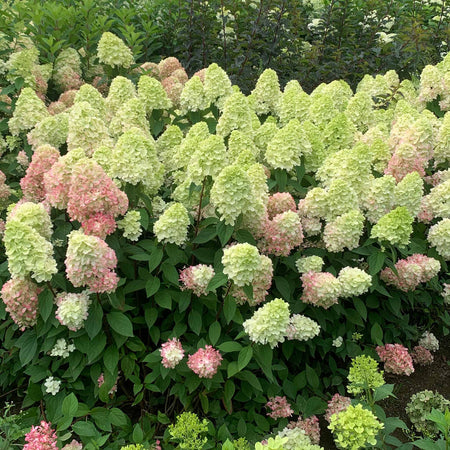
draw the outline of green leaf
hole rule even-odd
[[[76,415],[78,408],[78,401],[74,393],[70,393],[67,397],[66,396],[62,403],[62,414],[69,417],[73,417]]]
[[[120,335],[128,337],[133,337],[133,326],[129,318],[124,314],[120,312],[115,311],[107,314],[107,320],[109,324],[114,331]]]
[[[232,235],[235,228],[231,225],[227,225],[223,222],[222,221],[217,224],[217,234],[221,243],[222,246],[225,246],[228,242]]]
[[[379,323],[375,322],[372,326],[371,331],[371,335],[372,341],[376,343],[378,345],[383,345],[383,331]]]
[[[99,333],[102,328],[103,318],[103,310],[101,306],[98,302],[94,302],[91,306],[89,310],[89,314],[86,321],[84,322],[84,326],[88,335],[91,340]]]
[[[201,229],[199,233],[195,239],[191,242],[198,244],[203,244],[213,239],[214,239],[217,234],[217,230],[216,227],[206,227],[208,228]]]
[[[145,285],[146,292],[147,298],[151,297],[152,296],[159,290],[160,286],[160,282],[159,278],[151,276],[147,281]]]
[[[273,350],[267,345],[261,345],[255,347],[254,352],[255,358],[261,368],[268,379],[270,381],[274,382],[275,380],[272,372],[272,368]]]
[[[137,444],[141,443],[143,441],[144,435],[141,427],[139,424],[135,424],[133,429],[132,438],[132,442],[136,443]]]
[[[172,306],[172,301],[170,293],[166,290],[158,291],[155,295],[155,300],[157,304],[163,308],[171,310]]]
[[[77,434],[82,437],[93,437],[97,435],[98,433],[94,425],[90,422],[82,421],[77,421],[79,422],[75,422],[72,426],[73,431]]]
[[[110,418],[111,424],[122,428],[126,426],[128,422],[128,419],[125,413],[123,413],[120,409],[116,408],[112,408],[110,411]]]
[[[245,230],[241,229],[236,232],[235,235],[236,240],[240,243],[248,243],[252,245],[256,245],[256,241],[252,234],[247,230]]]
[[[146,307],[144,313],[144,317],[148,328],[151,328],[155,323],[157,319],[158,315],[158,311],[156,308]]]
[[[227,284],[228,278],[226,275],[221,272],[217,273],[216,273],[210,281],[207,287],[207,291],[214,291],[218,288]]]
[[[263,390],[262,386],[255,374],[247,370],[245,370],[238,374],[238,378],[239,378],[246,381],[254,388],[262,392]]]
[[[236,390],[234,382],[231,380],[227,380],[224,387],[224,398],[225,402],[231,404],[231,400]]]
[[[353,302],[354,302],[354,305],[359,314],[363,319],[364,321],[367,320],[367,309],[364,303],[361,299],[357,298],[355,298]]]
[[[50,289],[46,289],[40,294],[39,295],[39,308],[40,314],[44,322],[46,322],[52,313],[54,301],[53,295]]]
[[[236,302],[232,296],[228,295],[225,299],[224,301],[223,312],[228,325],[228,323],[230,323],[234,316],[236,312],[236,308],[237,308]]]
[[[211,345],[215,346],[220,336],[221,332],[221,327],[219,321],[214,321],[209,328],[209,337],[211,344]]]
[[[242,349],[242,345],[239,343],[235,341],[228,341],[219,345],[218,348],[221,351],[225,353],[227,353],[239,351]]]
[[[158,267],[161,262],[163,257],[163,253],[162,249],[158,248],[157,248],[150,254],[151,258],[148,265],[150,273]]]
[[[251,346],[247,346],[242,349],[239,353],[238,358],[238,370],[240,371],[244,369],[248,364],[252,358],[253,354],[253,350]]]
[[[192,310],[189,315],[188,318],[188,323],[191,329],[198,335],[200,334],[202,327],[202,316],[198,311],[194,310]]]
[[[169,261],[165,261],[161,266],[164,277],[171,283],[177,286],[179,286],[179,274],[177,270],[174,265],[170,262]]]
[[[415,441],[414,440],[413,444],[420,449],[427,450],[439,450],[441,447],[431,439],[423,439]],[[445,446],[441,448],[445,448]],[[444,443],[445,445],[445,440]]]
[[[373,276],[374,275],[380,272],[384,264],[386,258],[386,254],[378,250],[377,251],[376,253],[372,253],[368,258],[369,270],[369,274]]]
[[[327,407],[327,402],[318,397],[312,397],[307,400],[304,408],[303,413],[305,417],[310,417],[310,416],[324,413]]]
[[[253,285],[244,285],[242,289],[249,300],[253,300],[253,293],[254,295],[253,289]]]
[[[393,391],[394,385],[392,384],[384,384],[374,390],[374,401],[377,402],[386,398],[391,397],[389,396],[395,397],[395,395],[393,395]]]
[[[27,331],[17,340],[16,345],[20,347],[19,356],[20,361],[23,367],[31,361],[35,355],[37,351],[37,342],[36,331],[32,330]]]
[[[319,378],[315,370],[307,364],[306,365],[306,377],[309,385],[314,389],[318,389],[320,384]]]
[[[119,352],[116,346],[109,346],[106,350],[103,356],[103,359],[105,367],[109,372],[114,373],[115,368],[118,366],[119,358]]]
[[[283,300],[289,301],[289,300],[291,296],[291,289],[288,281],[283,277],[275,276],[277,277],[274,277],[275,286],[282,296]]]

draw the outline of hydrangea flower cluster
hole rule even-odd
[[[281,418],[290,417],[294,412],[291,407],[285,396],[278,396],[274,397],[270,397],[268,402],[266,404],[266,408],[271,411],[266,414],[270,417],[274,419]]]
[[[62,446],[62,450],[82,450],[83,448],[82,444],[75,440],[73,440],[68,444],[66,444],[63,448]]]
[[[132,241],[137,241],[142,233],[141,220],[141,216],[138,210],[128,210],[123,219],[117,221],[117,227],[123,231],[123,236],[128,239]]]
[[[429,365],[433,363],[434,359],[433,355],[432,354],[429,350],[424,347],[420,345],[414,347],[411,353],[412,358],[414,363],[420,365]]]
[[[320,331],[320,327],[318,323],[311,319],[303,315],[295,314],[290,318],[288,326],[286,332],[286,336],[288,340],[297,340],[304,341],[309,340],[313,338],[318,335]]]
[[[44,145],[49,145],[53,147],[58,148],[66,142],[68,135],[68,114],[63,113],[55,115],[49,116],[40,121],[27,135],[28,143],[35,149]]]
[[[301,299],[302,302],[307,303],[327,309],[331,306],[338,303],[338,298],[341,292],[341,285],[338,279],[330,273],[326,272],[311,272],[304,273],[301,277],[303,292]]]
[[[348,379],[350,383],[347,388],[348,392],[354,394],[359,394],[364,392],[365,390],[370,389],[374,390],[384,384],[383,372],[378,370],[378,364],[376,360],[366,355],[359,355],[352,359],[352,362],[349,370]]]
[[[109,32],[104,32],[98,44],[97,51],[97,55],[101,63],[114,67],[116,66],[120,67],[129,68],[134,61],[133,55],[131,51],[120,38]]]
[[[82,83],[82,76],[80,55],[74,48],[66,48],[59,53],[55,60],[53,69],[52,78],[59,90],[63,92],[65,91],[78,89]]]
[[[414,291],[420,283],[424,283],[430,280],[439,273],[441,267],[438,260],[419,254],[415,254],[400,260],[394,265],[397,271],[396,275],[391,268],[386,268],[381,271],[380,278],[389,285],[392,285],[405,292],[410,291]]]
[[[431,189],[430,193],[421,199],[421,208],[418,217],[422,222],[429,223],[434,218],[450,218],[450,178],[437,185]]]
[[[367,292],[369,288],[372,284],[372,276],[371,276],[361,269],[349,267],[344,267],[339,273],[338,277],[338,281],[340,285],[340,296],[345,297],[359,296]]]
[[[273,446],[268,442],[267,447],[265,444],[262,448],[292,450],[300,449],[305,450],[323,450],[323,448],[312,442],[312,441],[302,428],[287,428],[287,427],[278,433],[277,438],[286,439],[288,440],[281,445],[283,446]]]
[[[76,331],[80,329],[84,326],[84,322],[88,316],[88,310],[91,302],[88,293],[84,292],[79,294],[71,293],[61,293],[57,295],[55,302],[57,305],[56,317],[61,324],[68,327],[72,331]]]
[[[180,448],[193,449],[201,449],[207,441],[207,438],[202,436],[208,430],[208,422],[205,418],[201,421],[195,413],[188,412],[184,412],[176,418],[176,423],[169,425],[168,430],[171,437],[180,443]]]
[[[277,215],[287,211],[296,211],[296,206],[295,201],[291,194],[286,192],[277,192],[272,195],[268,198],[267,207],[267,211],[269,220],[271,220]]]
[[[179,203],[173,203],[170,207],[165,210],[154,225],[153,230],[158,240],[158,241],[166,243],[174,243],[181,246],[186,240],[190,221],[188,212],[183,204]]]
[[[395,178],[389,175],[386,175],[382,177],[373,179],[369,185],[367,191],[362,200],[362,205],[365,211],[366,218],[372,223],[376,223],[385,215],[393,209],[395,200],[392,194],[396,186]]]
[[[320,431],[319,418],[314,415],[313,416],[303,419],[300,415],[297,421],[292,421],[287,425],[287,429],[293,429],[295,428],[303,430],[306,435],[311,441],[313,444],[318,445],[320,441]]]
[[[306,273],[311,271],[314,272],[321,272],[324,262],[322,258],[318,256],[312,255],[314,256],[310,256],[299,258],[296,262],[296,267],[299,273]]]
[[[253,342],[264,344],[268,343],[271,348],[277,347],[278,343],[284,342],[286,334],[290,321],[289,304],[280,298],[277,298],[265,304],[256,311],[251,318],[246,320],[243,325],[245,331]]]
[[[331,421],[331,417],[340,413],[341,412],[346,410],[351,404],[351,398],[343,396],[337,393],[328,401],[327,409],[325,415],[325,419],[329,424]]]
[[[160,353],[162,358],[162,365],[166,368],[172,369],[176,367],[181,360],[183,359],[184,355],[184,351],[182,347],[181,342],[176,338],[173,338],[164,343],[163,343],[160,349]]]
[[[52,394],[53,396],[57,394],[60,390],[61,384],[61,380],[57,380],[52,376],[46,379],[44,383],[45,389],[46,387],[46,392]]]
[[[106,292],[113,292],[117,286],[118,278],[115,272],[113,271],[117,264],[117,258],[113,250],[101,239],[95,236],[86,235],[81,230],[75,230],[70,233],[68,239],[68,247],[65,261],[67,277],[75,287],[87,286],[93,292],[99,293]]]
[[[428,238],[429,243],[436,248],[436,250],[446,261],[450,260],[450,218],[445,218],[440,221],[434,225],[429,229]]]
[[[42,289],[36,284],[29,279],[25,278],[13,278],[3,284],[1,292],[1,297],[6,307],[6,311],[10,314],[13,321],[19,326],[22,331],[35,325],[37,320],[38,304],[38,296]]]
[[[437,338],[436,338],[434,334],[428,331],[425,331],[422,336],[420,340],[418,342],[419,345],[425,348],[430,351],[438,351],[439,349],[439,342]]]
[[[347,248],[351,250],[359,246],[359,240],[363,232],[364,224],[364,216],[357,210],[351,210],[325,225],[323,238],[328,251],[335,252],[340,252]]]
[[[386,344],[383,346],[377,346],[376,349],[381,361],[384,362],[384,368],[386,372],[393,373],[399,375],[411,375],[414,371],[412,356],[409,353],[407,348],[399,344]]]
[[[31,430],[25,435],[25,439],[26,445],[22,448],[25,450],[58,450],[57,441],[57,436],[55,432],[51,427],[51,424],[41,420],[40,426],[32,426]]]
[[[403,247],[409,244],[412,231],[412,226],[413,218],[406,207],[402,206],[396,208],[379,219],[377,223],[373,226],[370,237],[379,239],[381,241],[387,241],[392,245],[396,245]]]
[[[209,265],[200,264],[195,266],[190,266],[184,269],[180,273],[180,281],[182,284],[181,290],[189,289],[192,290],[196,296],[207,295],[207,287],[209,283],[215,274],[213,267]]]
[[[223,358],[218,350],[214,349],[211,345],[206,345],[205,348],[201,348],[196,351],[193,355],[189,355],[187,364],[189,368],[201,378],[212,378],[216,374],[219,367]]]
[[[348,408],[336,415],[331,416],[330,424],[328,428],[332,431],[335,436],[335,443],[341,448],[359,449],[369,445],[374,446],[376,443],[376,437],[379,431],[383,428],[383,424],[380,423],[372,412],[364,408],[360,403],[354,406],[350,405]]]
[[[57,357],[67,358],[70,354],[72,352],[76,349],[74,344],[68,344],[66,340],[64,338],[60,338],[60,340],[59,338],[50,352],[50,356]]]
[[[444,304],[448,305],[449,303],[450,305],[450,284],[444,284],[443,286],[444,288],[442,294],[442,295],[444,299]]]
[[[276,256],[288,256],[292,250],[300,245],[303,241],[303,233],[300,218],[296,212],[290,210],[277,215],[271,220],[266,220],[263,232],[263,236],[258,245],[261,249],[263,253],[272,254]]]
[[[240,243],[224,249],[223,253],[222,262],[224,266],[223,272],[238,286],[240,287],[251,284],[253,280],[260,270],[261,262],[261,257],[257,248],[251,244],[245,243]]]

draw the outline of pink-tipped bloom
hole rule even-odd
[[[267,205],[267,210],[270,221],[277,215],[287,211],[296,211],[296,205],[294,199],[290,193],[284,192],[277,192],[269,197]]]
[[[206,345],[204,349],[202,348],[198,349],[193,355],[189,355],[187,364],[189,368],[201,378],[212,378],[216,373],[220,365],[223,358],[218,350],[214,349],[211,345]]]
[[[72,440],[70,443],[65,445],[62,449],[63,450],[82,450],[83,447],[82,444],[75,440]]]
[[[351,403],[351,398],[343,396],[337,393],[336,393],[328,403],[328,406],[326,411],[325,416],[326,421],[330,423],[332,415],[346,410]]]
[[[414,363],[415,363],[419,365],[429,365],[433,363],[434,358],[432,354],[429,350],[424,347],[419,345],[414,347],[411,353]]]
[[[386,268],[381,271],[380,278],[389,285],[392,285],[405,292],[414,290],[421,283],[427,282],[437,274],[441,267],[439,261],[421,254],[413,254],[407,258],[399,260],[395,265],[398,275],[394,273],[391,268]]]
[[[187,267],[180,272],[180,276],[179,278],[182,285],[181,290],[191,289],[196,296],[207,295],[207,287],[209,283],[215,274],[213,267],[209,265],[199,264],[199,265]]]
[[[294,412],[292,409],[285,396],[278,396],[274,397],[270,397],[265,407],[271,411],[266,414],[273,419],[290,417]]]
[[[33,154],[31,162],[28,167],[25,176],[21,179],[20,183],[23,193],[23,197],[25,201],[42,202],[45,198],[44,174],[49,171],[54,163],[56,163],[60,156],[59,151],[50,145],[43,145],[45,146],[38,147]]]
[[[25,439],[26,443],[22,450],[58,450],[57,443],[57,437],[55,431],[52,429],[50,424],[42,420],[40,426],[32,426],[30,432],[25,435]]]
[[[25,151],[23,150],[22,150],[18,152],[16,159],[19,165],[23,167],[23,168],[27,168],[28,167],[30,163],[27,155]]]
[[[375,348],[380,358],[380,360],[384,362],[384,368],[386,372],[392,373],[400,375],[409,375],[414,372],[413,361],[411,356],[409,353],[407,348],[399,344],[387,344],[384,346],[379,346]]]
[[[319,420],[317,416],[314,415],[303,420],[300,415],[297,421],[291,421],[287,426],[288,429],[298,428],[302,429],[305,433],[311,440],[312,444],[319,445],[320,439],[320,429]]]
[[[172,338],[174,339],[169,339],[166,343],[162,344],[160,352],[162,359],[162,365],[166,368],[172,369],[176,367],[183,358],[184,356],[184,351],[182,347],[181,342],[176,338]]]
[[[327,309],[334,304],[338,303],[338,299],[341,289],[338,279],[330,273],[326,272],[315,272],[311,271],[303,274],[301,277],[303,288],[303,294],[300,300],[305,303],[309,303],[315,306],[320,306]]]
[[[38,308],[38,296],[42,289],[38,287],[38,285],[28,279],[12,278],[2,286],[1,296],[6,308],[14,322],[19,326],[22,331],[36,324]]]
[[[81,223],[83,230],[86,234],[96,236],[102,239],[105,239],[107,235],[113,233],[116,228],[116,223],[112,215],[106,214],[100,212],[93,215]]]
[[[11,191],[9,187],[6,182],[6,176],[1,170],[0,172],[0,201],[3,200],[8,199],[11,193]]]

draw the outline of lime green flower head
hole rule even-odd
[[[379,219],[376,225],[372,229],[370,238],[377,238],[381,241],[387,241],[394,245],[405,246],[409,244],[412,231],[412,226],[413,218],[406,207],[402,206],[396,208]]]
[[[97,51],[97,55],[101,63],[105,64],[112,67],[118,66],[119,67],[129,68],[133,64],[134,60],[133,55],[131,51],[120,38],[109,32],[104,32],[98,44]]]
[[[385,175],[385,176],[373,179],[370,183],[365,194],[362,198],[362,207],[365,211],[365,215],[371,223],[376,223],[386,214],[393,209],[395,200],[394,196],[392,195],[396,186],[395,178],[390,175]]]
[[[302,131],[308,140],[310,144],[310,148],[305,148],[304,154],[305,168],[307,172],[313,172],[317,171],[319,167],[323,164],[328,154],[323,141],[322,132],[319,128],[310,121],[308,120],[301,123]]]
[[[207,438],[202,436],[207,430],[207,425],[208,423],[206,419],[200,420],[196,414],[189,412],[185,412],[177,417],[175,424],[172,424],[168,427],[169,433],[172,439],[178,442],[181,449],[196,450],[201,450],[207,441]]]
[[[395,204],[406,208],[412,217],[416,217],[419,211],[423,194],[423,181],[418,172],[410,172],[396,185],[394,192]]]
[[[257,248],[251,244],[245,243],[240,243],[224,249],[223,253],[222,262],[224,266],[223,272],[238,286],[243,286],[251,284],[254,278],[258,274],[261,263],[261,257]]]
[[[436,248],[437,252],[446,260],[450,260],[450,218],[445,218],[440,221],[436,224],[431,227],[429,231],[428,238],[429,243]]]
[[[138,84],[138,96],[141,100],[145,107],[147,114],[151,114],[152,110],[166,109],[170,109],[173,105],[162,85],[157,79],[146,75],[140,77]]]
[[[7,222],[17,221],[34,229],[39,235],[48,240],[50,240],[52,233],[52,228],[53,226],[49,214],[42,203],[25,202],[17,204],[11,208],[7,218]]]
[[[261,152],[265,153],[268,144],[275,136],[279,130],[278,126],[274,122],[266,120],[259,128],[254,131],[253,135],[253,139],[255,144],[260,151]]]
[[[81,61],[79,53],[74,48],[66,48],[59,53],[55,61],[53,71],[52,77],[55,84],[61,92],[73,89],[77,89],[82,83],[82,78]]]
[[[192,156],[199,147],[200,143],[209,137],[210,135],[207,123],[203,121],[195,124],[190,128],[185,138],[181,141],[174,154],[174,163],[177,169],[186,168],[191,159]]]
[[[33,128],[34,126],[45,118],[50,116],[44,103],[36,94],[32,89],[27,87],[22,90],[16,103],[13,116],[8,123],[10,132],[14,136],[18,136],[23,131],[27,131]]]
[[[348,148],[351,148],[355,139],[355,135],[357,131],[356,127],[353,123],[347,116],[345,113],[337,113],[326,125],[323,132],[323,137],[325,145],[328,149],[328,152],[334,152]]]
[[[83,84],[80,88],[75,95],[74,103],[87,102],[94,108],[98,111],[97,117],[104,117],[106,114],[106,105],[105,100],[99,91],[94,87],[90,84]]]
[[[199,76],[195,75],[188,80],[185,84],[181,93],[180,102],[180,108],[185,111],[192,111],[192,112],[204,110],[208,108],[210,104],[206,95],[203,84]]]
[[[229,156],[231,161],[236,161],[240,156],[244,152],[248,154],[247,151],[253,155],[254,163],[259,156],[260,150],[256,146],[250,134],[235,130],[231,132],[228,141],[228,148]]]
[[[255,446],[255,450],[285,450],[284,445],[287,441],[288,443],[288,438],[283,438],[279,436],[274,437],[276,438],[271,437],[267,440],[267,444],[256,443]]]
[[[128,239],[132,241],[137,241],[139,237],[142,233],[141,222],[141,217],[139,211],[135,210],[129,210],[125,215],[123,219],[117,221],[117,227],[123,231],[123,236]]]
[[[299,273],[306,273],[311,271],[316,272],[321,272],[324,262],[322,258],[318,256],[312,255],[314,256],[310,256],[299,258],[296,262],[296,267]]]
[[[224,105],[223,112],[219,119],[217,126],[217,134],[227,137],[233,130],[242,130],[240,131],[251,133],[253,129],[253,117],[251,108],[249,107],[247,99],[244,94],[237,92],[229,96],[226,100]]]
[[[339,252],[347,248],[351,250],[359,246],[359,241],[364,229],[364,215],[359,211],[354,209],[338,217],[325,225],[323,240],[328,251],[333,252]]]
[[[36,78],[34,72],[39,62],[39,51],[33,44],[32,46],[11,54],[7,62],[5,67],[8,71],[6,78],[9,82],[13,83],[16,78],[20,77],[24,79],[24,86],[34,89],[36,88]]]
[[[126,102],[117,110],[116,114],[110,122],[109,129],[111,136],[117,137],[132,127],[138,128],[148,135],[149,133],[149,127],[144,104],[140,98],[131,98]]]
[[[252,93],[254,101],[254,106],[255,112],[259,115],[272,113],[276,113],[281,93],[278,77],[275,71],[271,69],[266,69],[260,76]]]
[[[255,200],[253,193],[253,185],[250,176],[246,173],[244,169],[236,165],[232,165],[224,168],[217,177],[214,182],[210,196],[211,203],[216,207],[222,219],[227,224],[234,225],[236,220],[240,214],[244,213],[250,209]]]
[[[351,210],[357,210],[359,206],[359,201],[357,193],[354,189],[354,185],[346,179],[342,178],[335,178],[330,184],[330,186],[326,193],[326,201],[325,199],[326,206],[325,217],[328,222],[346,213]]]
[[[119,108],[126,102],[137,95],[135,87],[132,81],[126,78],[121,76],[116,76],[112,81],[109,89],[108,96],[106,99],[107,113],[109,117],[113,117]]]
[[[188,228],[190,221],[188,213],[185,207],[180,203],[174,203],[168,208],[167,208],[154,225],[153,230],[158,240],[158,241],[166,243],[174,243],[178,245],[182,245],[186,241],[187,237]]]
[[[286,85],[283,94],[281,95],[277,110],[277,115],[281,124],[284,126],[292,119],[297,119],[300,121],[306,120],[308,116],[308,113],[311,101],[309,95],[304,92],[297,80],[291,80]]]
[[[213,63],[205,70],[204,85],[204,91],[209,104],[214,104],[221,109],[224,105],[224,102],[227,97],[233,93],[230,79],[225,71],[215,63]]]
[[[121,450],[145,450],[145,447],[143,445],[139,444],[133,444],[129,445],[121,447]]]
[[[374,116],[373,111],[375,105],[369,93],[365,92],[358,92],[350,99],[347,105],[345,112],[347,116],[353,123],[359,131],[363,132],[363,133],[367,131],[369,127],[373,124],[374,120]]]
[[[359,394],[364,393],[365,390],[369,389],[373,390],[385,384],[383,376],[383,371],[378,371],[378,362],[369,356],[365,355],[359,355],[353,359],[349,370],[348,379],[350,383],[347,388],[348,392],[354,394]]]
[[[368,274],[364,271],[360,269],[351,267],[344,267],[339,273],[338,280],[340,284],[341,290],[341,296],[346,297],[359,296],[368,291],[369,288],[372,284],[372,276]]]
[[[437,164],[446,162],[450,160],[450,111],[447,111],[444,116],[438,133],[437,138],[436,144],[434,150],[434,159]]]
[[[40,146],[47,145],[57,148],[61,147],[66,142],[68,135],[68,113],[62,113],[53,116],[49,116],[37,123],[34,129],[28,133],[27,138],[30,145],[35,149]]]
[[[183,139],[183,134],[181,130],[178,126],[174,125],[169,125],[163,133],[161,134],[156,142],[156,148],[158,157],[163,164],[167,173],[177,169],[174,159],[177,148],[181,143]]]
[[[301,127],[300,122],[296,119],[292,119],[286,126],[278,130],[278,131],[268,144],[265,155],[265,159],[271,168],[290,170],[299,165],[302,153],[309,150],[310,146],[309,140],[306,139],[301,131]]]
[[[355,406],[351,405],[345,410],[331,416],[329,428],[335,436],[335,442],[339,448],[345,449],[356,450],[367,447],[366,445],[375,446],[376,442],[376,437],[379,431],[383,428],[383,424],[380,423],[372,412],[363,408],[360,403]]]

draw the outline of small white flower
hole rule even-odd
[[[344,337],[340,336],[338,337],[332,341],[332,345],[337,348],[342,346],[343,342],[343,338]]]
[[[61,381],[56,379],[55,378],[51,376],[46,379],[44,383],[45,389],[46,387],[46,392],[55,395],[60,391]]]
[[[58,357],[67,358],[71,352],[75,350],[75,346],[72,344],[67,345],[67,343],[64,338],[60,338],[62,339],[58,339],[55,345],[51,351],[50,356]]]

